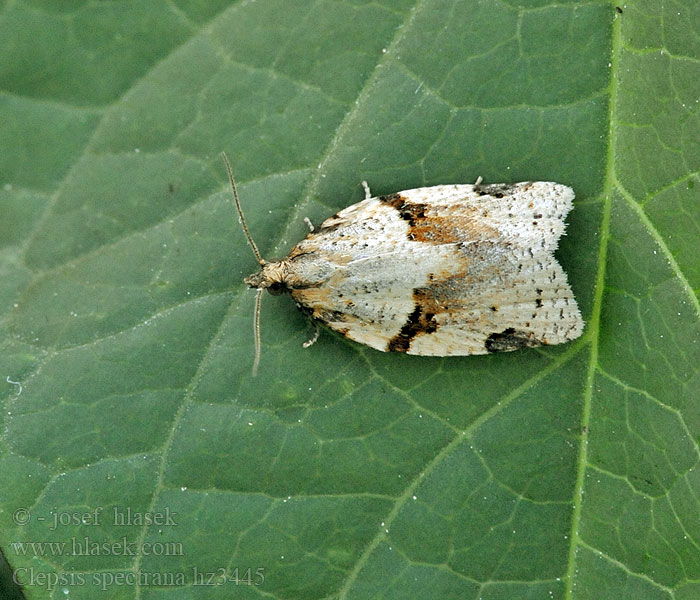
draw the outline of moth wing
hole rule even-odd
[[[363,201],[326,220],[318,232],[309,235],[290,255],[310,258],[304,280],[313,281],[312,271],[325,274],[319,284],[291,291],[296,301],[324,323],[349,338],[380,350],[439,356],[479,354],[568,341],[579,336],[584,325],[565,274],[552,254],[565,228],[564,219],[572,207],[573,191],[564,185],[546,182],[527,182],[510,185],[454,185],[415,189]]]
[[[417,306],[442,306],[443,310],[435,313],[436,330],[428,335],[417,335],[412,339],[407,352],[411,354],[426,355],[479,354],[514,350],[526,347],[558,344],[578,338],[583,329],[583,321],[563,270],[552,256],[536,255],[534,260],[522,261],[523,269],[511,277],[500,275],[494,278],[487,277],[474,284],[461,277],[450,283],[450,289],[446,291],[439,286],[428,286],[425,292],[426,299],[418,299]]]
[[[559,239],[565,230],[564,219],[573,207],[574,194],[572,189],[561,184],[550,182],[523,182],[514,184],[470,185],[439,186],[409,190],[398,194],[408,207],[424,206],[422,223],[416,229],[414,236],[421,241],[477,243],[484,241],[500,240],[504,243],[524,249],[555,250]]]

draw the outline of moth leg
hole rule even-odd
[[[314,226],[311,221],[308,217],[304,217],[304,221],[308,227],[310,231],[310,232],[314,232],[315,229]]]
[[[480,176],[478,176],[473,186],[475,192],[479,192],[480,190],[481,183],[483,182],[483,178]]]
[[[308,340],[302,344],[303,348],[307,348],[311,346],[316,342],[319,337],[320,333],[320,329],[317,323],[315,321],[314,324],[315,330],[313,336]]]
[[[365,200],[372,198],[369,185],[368,185],[367,181],[363,180],[361,183],[365,193]]]

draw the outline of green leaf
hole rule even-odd
[[[688,599],[700,597],[699,454],[700,424],[700,110],[700,9],[696,2],[635,0],[625,4],[482,0],[255,2],[27,0],[3,3],[0,31],[0,393],[3,403],[0,449],[0,546],[12,571],[0,573],[0,590],[20,586],[26,598],[277,598]],[[583,338],[563,346],[482,357],[430,358],[379,353],[324,331],[315,346],[301,350],[313,330],[287,297],[263,300],[261,373],[252,378],[254,295],[241,281],[258,267],[237,222],[220,151],[233,163],[249,225],[265,258],[282,257],[305,233],[304,216],[316,222],[362,198],[361,179],[368,180],[375,194],[449,182],[551,180],[573,186],[578,198],[557,256],[567,271],[587,324]]]

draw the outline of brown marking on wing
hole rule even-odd
[[[387,344],[387,351],[408,352],[414,339],[419,336],[434,333],[441,325],[457,322],[464,319],[464,310],[470,299],[465,295],[465,287],[469,285],[471,277],[468,272],[469,260],[465,257],[460,259],[462,268],[459,272],[439,273],[428,273],[428,285],[413,290],[414,308],[399,332]],[[493,333],[486,349],[492,352],[545,343],[528,337],[530,334],[509,329],[499,334]],[[490,315],[499,311],[499,306],[493,305],[480,318],[480,326],[485,327]]]
[[[462,309],[463,301],[463,290],[466,273],[453,273],[441,279],[435,278],[434,274],[427,286],[413,289],[414,309],[399,332],[387,344],[386,351],[403,352],[408,352],[413,340],[420,335],[430,334],[436,331],[440,325],[437,316],[441,314],[448,315],[453,312]]]
[[[393,207],[398,212],[400,217],[408,222],[410,226],[406,236],[410,241],[423,242],[438,245],[462,242],[477,239],[485,239],[495,238],[500,234],[495,229],[485,226],[482,218],[489,215],[477,207],[468,207],[456,202],[453,210],[443,207],[439,216],[427,204],[410,201],[399,193],[379,197],[380,201]]]
[[[438,324],[435,319],[436,307],[434,301],[426,292],[425,288],[416,288],[413,293],[413,297],[415,301],[415,307],[412,313],[408,317],[406,322],[398,333],[387,342],[387,351],[400,352],[407,352],[410,348],[411,343],[418,335],[431,333],[437,330]]]
[[[329,306],[332,306],[333,302],[331,296],[331,289],[325,285],[321,287],[315,287],[291,289],[291,293],[292,297],[298,305],[310,311],[313,318],[322,318],[320,313],[327,312]]]
[[[498,231],[485,225],[478,217],[478,210],[471,209],[472,215],[466,214],[464,208],[459,215],[447,215],[438,217],[429,215],[424,218],[411,227],[408,233],[409,240],[439,245],[445,244],[465,242],[472,240],[496,238],[500,235]]]
[[[427,209],[427,205],[422,203],[413,203],[399,193],[395,193],[390,195],[380,196],[378,199],[382,202],[391,206],[397,210],[401,218],[407,221],[411,227],[421,220],[425,218],[425,213]]]
[[[518,331],[510,327],[501,332],[493,332],[487,339],[484,346],[489,353],[509,351],[546,344],[546,340],[540,340],[534,337],[534,333],[529,332]]]

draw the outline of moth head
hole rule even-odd
[[[262,266],[261,270],[244,278],[244,283],[250,287],[260,290],[265,289],[272,295],[279,295],[289,290],[285,282],[284,262],[265,262]]]

